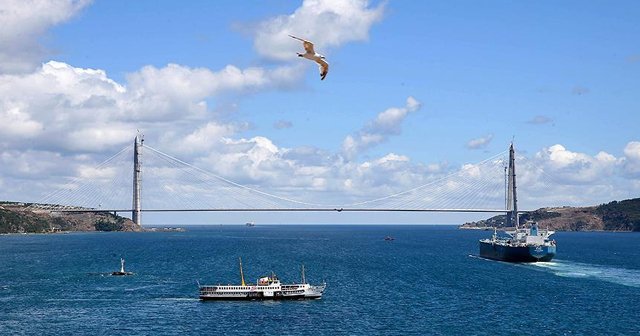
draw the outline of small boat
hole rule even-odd
[[[116,276],[121,276],[134,275],[132,274],[134,273],[125,271],[124,266],[125,262],[123,258],[121,258],[121,267],[120,271],[115,271],[111,273],[111,275]]]
[[[212,300],[291,300],[314,299],[320,299],[326,287],[326,282],[319,285],[311,285],[306,282],[304,271],[304,264],[302,267],[302,281],[298,284],[282,284],[276,275],[272,271],[271,275],[259,278],[255,284],[251,284],[245,283],[241,259],[240,264],[241,285],[200,285],[198,282],[199,290],[199,297],[201,301]]]
[[[391,241],[395,240],[395,238],[391,236],[388,236],[384,237],[384,240],[387,241]]]
[[[255,222],[251,221],[252,222],[247,222],[244,224],[248,227],[253,227],[255,226]]]

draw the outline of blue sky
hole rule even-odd
[[[338,188],[348,179],[360,188],[371,187],[371,197],[401,191],[504,151],[514,138],[520,156],[571,186],[531,197],[528,207],[596,204],[640,195],[640,46],[640,4],[636,1],[489,1],[385,1],[262,1],[252,5],[234,1],[68,1],[40,1],[40,8],[17,1],[4,1],[0,9],[5,28],[0,33],[0,156],[5,168],[0,178],[0,199],[34,201],[60,186],[60,179],[82,176],[82,167],[98,164],[131,141],[137,129],[142,129],[149,145],[225,177],[277,192],[294,186],[283,182],[289,176],[302,176],[294,187],[314,190],[314,199],[352,190]],[[332,66],[326,80],[320,82],[315,65],[294,56],[302,45],[286,37],[287,32],[313,40]],[[456,222],[468,217],[458,215],[400,218],[388,214],[384,222]],[[340,222],[343,218],[320,214],[317,222]],[[416,181],[397,181],[394,174],[419,176]],[[344,221],[369,222],[375,218],[367,214]],[[361,172],[378,164],[385,169]],[[265,221],[282,220],[265,214]],[[387,110],[392,119],[379,119]],[[242,221],[239,215],[224,220]],[[287,221],[301,221],[294,214]]]

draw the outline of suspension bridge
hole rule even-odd
[[[59,189],[43,198],[38,204],[40,208],[61,212],[96,212],[131,213],[131,218],[137,225],[142,225],[141,214],[145,212],[381,212],[447,212],[470,213],[508,213],[510,219],[518,211],[515,195],[515,169],[513,173],[513,188],[507,177],[507,151],[495,155],[481,162],[463,165],[459,170],[445,174],[427,174],[418,177],[419,183],[403,183],[411,187],[403,191],[380,188],[377,192],[391,191],[384,196],[374,197],[366,188],[376,188],[375,183],[368,181],[366,177],[350,192],[337,185],[329,185],[319,190],[308,188],[314,175],[289,176],[287,182],[275,186],[276,191],[267,191],[258,180],[270,180],[269,176],[250,179],[233,169],[228,172],[246,180],[242,183],[221,176],[203,168],[203,162],[198,165],[188,163],[145,144],[142,137],[136,136],[133,146],[127,146],[96,167],[81,166],[77,177],[61,185]],[[316,198],[337,200],[334,204],[298,199],[299,195],[312,195]],[[396,179],[407,179],[404,175]]]

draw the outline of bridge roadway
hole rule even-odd
[[[221,209],[211,208],[202,208],[200,209],[141,209],[140,212],[447,212],[470,213],[504,213],[509,211],[504,209],[413,209],[355,208],[246,208],[248,209],[238,208]],[[112,213],[125,212],[130,212],[134,210],[130,209],[50,209],[50,211],[59,212],[75,212],[79,213],[96,212],[108,212]],[[518,213],[525,213],[530,212],[529,210],[519,210]]]

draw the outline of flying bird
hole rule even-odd
[[[319,69],[321,80],[324,80],[327,74],[329,69],[329,65],[324,56],[315,52],[313,43],[307,40],[291,35],[289,35],[290,37],[303,42],[303,46],[305,50],[305,54],[297,53],[298,56],[314,61],[319,65]]]

